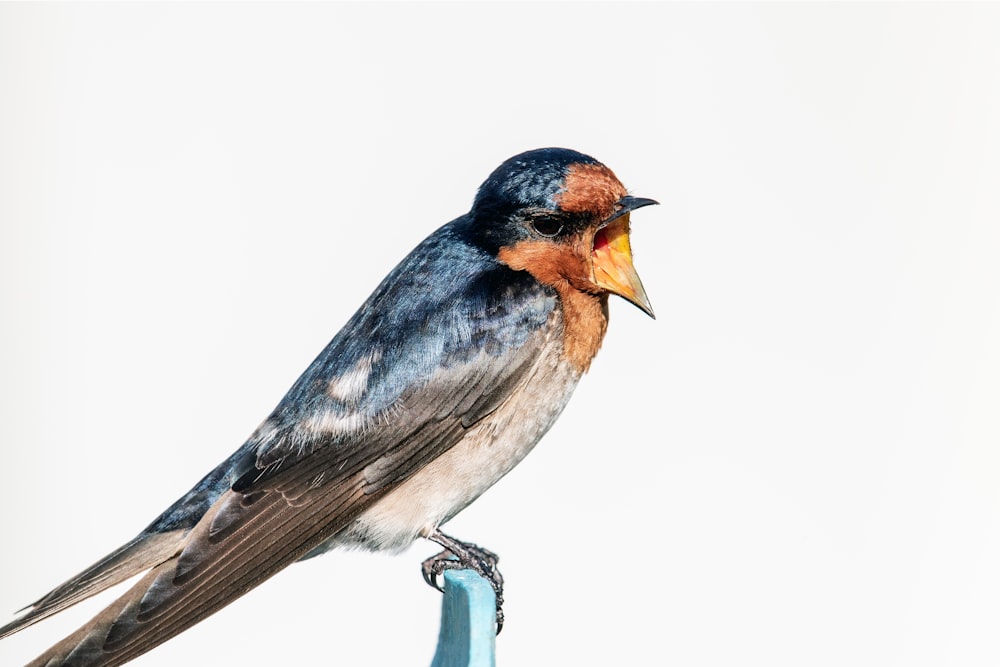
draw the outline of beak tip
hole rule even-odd
[[[645,206],[654,205],[658,205],[661,203],[656,200],[650,198],[638,197],[627,195],[620,200],[619,203],[623,208],[629,211],[637,209]]]

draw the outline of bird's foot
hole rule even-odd
[[[504,617],[502,609],[503,599],[503,578],[497,567],[499,558],[495,553],[471,543],[463,543],[436,530],[427,538],[445,547],[444,551],[422,562],[423,578],[427,584],[443,592],[443,588],[438,582],[438,578],[445,570],[460,569],[468,569],[474,571],[489,582],[494,591],[496,599],[496,633],[499,634],[503,627]]]

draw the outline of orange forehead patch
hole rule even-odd
[[[578,164],[569,167],[565,178],[563,191],[555,196],[555,201],[562,210],[571,213],[592,213],[601,218],[608,217],[615,212],[615,204],[628,193],[625,188],[610,169],[600,164]]]

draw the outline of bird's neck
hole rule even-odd
[[[581,235],[573,245],[554,246],[550,243],[535,241],[524,241],[499,249],[498,260],[515,270],[525,270],[541,283],[555,289],[562,303],[564,350],[567,359],[581,374],[587,371],[603,340],[607,328],[608,316],[608,295],[592,282],[590,264],[584,259],[592,247],[592,238]]]
[[[563,341],[565,354],[568,361],[583,374],[588,370],[603,341],[608,322],[608,294],[597,295],[578,290],[566,282],[553,285],[560,297],[563,313]]]

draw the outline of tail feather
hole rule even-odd
[[[43,654],[28,664],[27,667],[54,667],[60,665],[99,665],[103,667],[110,667],[127,662],[138,655],[125,651],[114,654],[107,653],[104,649],[109,630],[135,616],[134,612],[138,607],[143,596],[155,579],[162,574],[176,568],[176,559],[171,559],[156,566],[123,595],[112,603],[85,625],[53,646]]]
[[[15,633],[159,564],[173,556],[182,543],[187,531],[179,530],[163,533],[143,533],[80,573],[54,589],[38,600],[21,610],[27,613],[0,628],[0,639]]]
[[[267,492],[254,497],[228,491],[206,514],[194,529],[184,536],[179,550],[175,549],[169,559],[156,565],[128,590],[84,626],[49,649],[28,666],[112,667],[128,662],[174,636],[238,598],[343,529],[366,505],[363,488],[363,473],[358,473],[350,480],[304,506],[291,506],[280,493]]]

